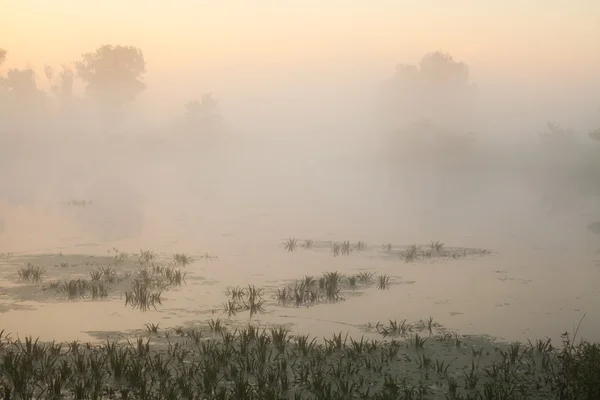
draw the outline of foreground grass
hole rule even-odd
[[[272,399],[483,399],[600,399],[600,346],[596,343],[582,342],[575,346],[567,334],[560,350],[555,349],[549,341],[538,341],[529,345],[513,344],[487,351],[462,345],[462,352],[472,358],[471,365],[455,368],[452,358],[437,357],[428,350],[428,340],[447,343],[448,348],[461,348],[460,340],[447,335],[421,337],[417,334],[406,339],[354,340],[340,333],[322,342],[308,336],[292,336],[286,327],[259,328],[252,326],[232,331],[227,329],[218,321],[211,321],[207,330],[177,328],[172,331],[161,332],[158,325],[148,325],[149,336],[122,343],[108,341],[101,345],[76,343],[41,343],[29,337],[24,340],[3,337],[0,341],[0,398],[7,399]]]

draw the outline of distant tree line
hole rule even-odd
[[[63,122],[72,121],[84,116],[87,121],[89,114],[84,112],[86,107],[92,109],[96,118],[96,124],[101,123],[108,128],[114,127],[122,121],[125,105],[134,100],[147,88],[143,78],[146,72],[146,63],[142,50],[134,46],[104,45],[92,52],[83,54],[80,60],[70,64],[64,64],[58,70],[48,65],[44,69],[44,74],[50,85],[50,94],[38,89],[35,71],[31,68],[18,69],[10,68],[4,73],[0,70],[0,116],[3,122],[0,126],[0,130],[17,131],[35,130],[46,127],[49,120],[56,119]],[[219,120],[216,100],[210,95],[204,95],[201,101],[192,101],[186,105],[185,120],[189,129],[203,130],[214,129]],[[85,97],[79,100],[74,94],[75,79],[79,79],[85,84]],[[8,52],[0,48],[0,69],[7,59]]]

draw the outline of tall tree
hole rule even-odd
[[[202,95],[201,101],[194,100],[187,103],[185,116],[188,128],[211,132],[219,129],[221,124],[221,118],[218,109],[218,103],[211,93]]]
[[[145,90],[146,86],[142,78],[146,70],[146,63],[142,52],[139,48],[132,46],[120,46],[104,45],[92,53],[83,54],[81,61],[76,63],[76,68],[78,75],[86,84],[87,95],[94,100],[106,117],[116,119],[120,118],[123,105],[133,100],[138,95]]]
[[[434,125],[453,125],[458,129],[462,129],[461,125],[469,120],[476,87],[469,82],[469,69],[465,63],[457,61],[448,53],[437,51],[425,55],[417,65],[400,64],[388,84],[390,107],[395,117],[401,119],[395,122],[414,127],[417,122],[428,121]]]

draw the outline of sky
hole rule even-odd
[[[227,92],[227,87],[246,85],[248,91],[261,84],[248,78],[260,76],[291,81],[299,74],[319,73],[324,77],[356,76],[367,79],[390,76],[398,62],[415,63],[428,51],[442,50],[469,64],[474,81],[501,88],[509,81],[548,88],[548,82],[556,86],[553,90],[568,90],[559,86],[568,79],[572,91],[594,79],[600,86],[600,0],[458,0],[454,1],[432,0],[410,1],[406,0],[352,1],[280,0],[276,1],[132,0],[75,1],[59,0],[0,0],[3,15],[0,27],[1,47],[9,51],[6,67],[33,67],[41,74],[45,64],[56,66],[77,60],[82,53],[89,52],[104,44],[136,45],[143,50],[148,64],[147,80],[150,92],[162,93],[177,87],[184,92],[190,76],[195,76],[193,85],[200,87],[214,86]]]
[[[570,59],[571,68],[589,67],[600,60],[600,2],[593,0],[510,0],[404,1],[400,0],[350,1],[281,0],[277,1],[197,1],[175,0],[168,2],[153,0],[105,1],[28,0],[14,1],[2,0],[3,20],[1,27],[2,46],[8,49],[15,63],[66,62],[105,43],[133,44],[146,50],[148,58],[156,69],[169,69],[173,62],[180,64],[220,66],[243,61],[252,64],[270,62],[325,61],[370,55],[383,60],[397,60],[399,55],[418,56],[426,51],[443,48],[473,63],[509,67],[519,57],[518,67],[530,72],[539,68],[548,69],[547,62]]]

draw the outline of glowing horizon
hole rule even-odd
[[[245,4],[181,1],[168,3],[133,0],[126,3],[109,0],[100,3],[54,2],[24,0],[3,5],[5,18],[0,29],[4,41],[0,46],[9,52],[5,66],[41,68],[44,64],[57,65],[77,60],[82,53],[92,51],[103,44],[133,45],[142,48],[148,62],[149,73],[169,71],[174,63],[178,69],[221,68],[244,62],[248,66],[275,63],[333,64],[370,58],[376,63],[389,63],[391,68],[398,62],[416,62],[424,53],[440,49],[480,69],[506,69],[529,75],[591,71],[600,66],[600,25],[596,24],[600,11],[600,2],[589,0],[568,4],[558,1],[516,0],[481,2],[471,0],[443,3],[431,0],[419,2],[394,1],[344,3],[333,1],[326,4],[315,1]]]

